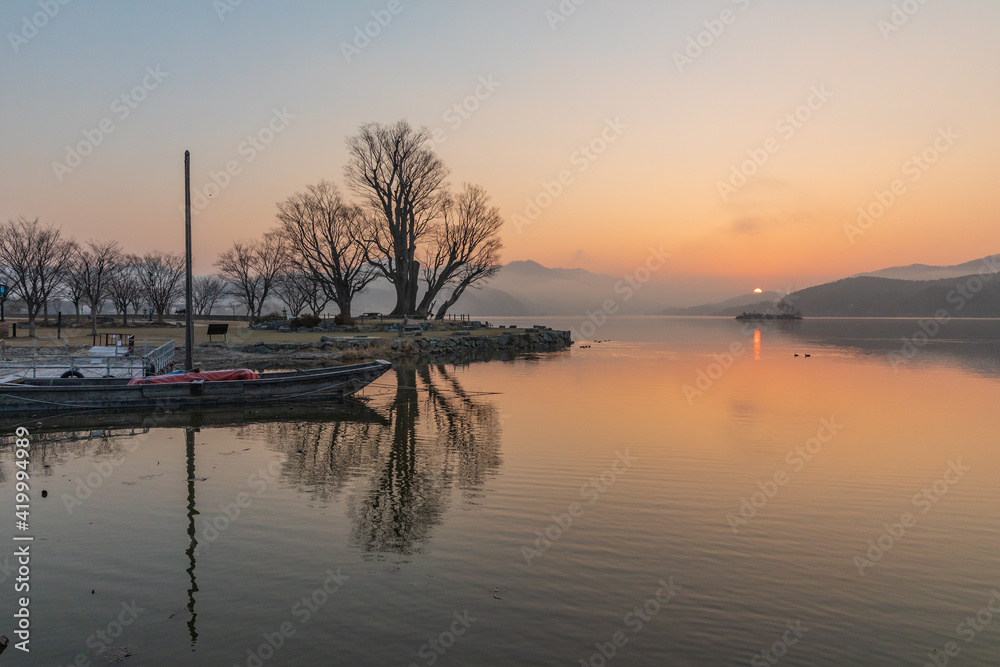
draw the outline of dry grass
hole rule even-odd
[[[230,326],[226,341],[231,344],[244,345],[259,343],[302,343],[319,342],[322,336],[351,338],[354,334],[323,332],[282,332],[270,330],[252,330],[243,322],[229,322]],[[98,328],[98,344],[103,344],[104,334],[134,334],[137,344],[144,340],[175,340],[178,345],[183,345],[185,336],[184,327],[142,325],[125,327],[117,326]],[[66,318],[61,333],[62,339],[68,339],[71,346],[94,345],[89,324],[79,328],[70,328]],[[207,322],[195,322],[195,344],[208,343]],[[505,329],[476,329],[469,332],[477,337],[524,331]],[[56,338],[57,330],[55,326],[45,327],[38,326],[35,335],[39,339]],[[399,335],[395,332],[365,332],[361,334],[371,338],[380,338],[390,341]],[[452,334],[451,330],[423,332],[424,337],[446,337]],[[27,325],[18,321],[18,342],[27,337]],[[221,337],[215,335],[214,342],[221,342]]]

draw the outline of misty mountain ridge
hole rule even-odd
[[[481,289],[469,289],[449,312],[480,317],[579,316],[601,308],[605,300],[614,300],[617,314],[630,315],[660,314],[678,316],[736,316],[745,311],[772,312],[783,294],[772,291],[756,294],[741,294],[728,299],[689,306],[666,306],[672,303],[691,303],[696,294],[714,295],[725,289],[723,280],[714,283],[703,278],[675,278],[668,282],[648,282],[636,290],[626,290],[623,277],[594,273],[581,268],[550,268],[529,259],[506,264],[491,282]],[[946,302],[949,293],[984,268],[991,273],[1000,272],[1000,255],[992,255],[953,266],[914,265],[887,268],[800,290],[789,297],[805,316],[914,317],[932,316],[938,309],[954,307]],[[353,312],[388,312],[394,304],[396,294],[391,284],[380,278],[355,299]],[[992,305],[993,291],[985,289],[971,300],[961,314],[970,317],[1000,317],[1000,297]]]
[[[851,277],[877,277],[907,280],[923,281],[962,277],[975,274],[985,267],[991,272],[1000,271],[1000,255],[991,255],[957,265],[945,266],[939,266],[920,264],[892,267],[877,271],[858,274]]]
[[[1000,290],[995,290],[992,280],[978,278],[981,271],[988,276],[1000,272],[1000,255],[990,255],[982,258],[951,266],[939,266],[920,264],[887,268],[796,291],[786,298],[806,316],[851,317],[932,317],[940,310],[950,310],[952,316],[973,317],[1000,317]],[[762,295],[742,295],[726,301],[687,308],[667,308],[660,312],[665,315],[735,316],[745,312],[775,312],[775,303],[783,297],[780,293],[770,292]],[[974,294],[963,295],[963,290],[971,293],[970,280],[973,287],[978,284],[976,278],[985,286]]]

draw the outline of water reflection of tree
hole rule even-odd
[[[29,426],[31,446],[30,469],[33,478],[48,477],[69,460],[86,456],[101,460],[118,460],[130,451],[125,447],[126,439],[148,433],[149,428],[131,428],[53,431],[42,431]],[[13,447],[16,437],[12,428],[0,440],[0,448]],[[0,467],[0,482],[4,481],[4,475]]]
[[[286,453],[284,476],[318,500],[329,501],[348,488],[347,509],[353,523],[352,544],[365,553],[387,552],[405,554],[418,552],[434,526],[439,524],[449,501],[449,490],[458,485],[467,503],[481,495],[482,486],[500,467],[500,423],[496,406],[482,397],[467,393],[456,376],[443,365],[397,369],[393,400],[386,408],[388,422],[348,422],[277,424],[267,425],[268,441]]]

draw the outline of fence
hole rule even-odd
[[[98,354],[73,354],[66,341],[41,341],[33,339],[28,345],[13,344],[9,341],[0,341],[0,373],[32,378],[69,376],[86,377],[140,377],[160,372],[173,361],[175,354],[175,341],[142,341],[141,345],[134,342],[103,348],[93,348]]]

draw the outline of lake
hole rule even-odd
[[[246,665],[753,665],[1000,664],[1000,392],[1000,321],[853,320],[745,323],[724,318],[613,318],[570,350],[460,366],[444,364],[389,371],[352,406],[245,411],[222,416],[171,415],[152,421],[120,414],[101,424],[84,417],[29,420],[31,494],[30,655],[14,649],[16,542],[0,553],[0,633],[12,638],[5,665]],[[15,507],[14,432],[7,427],[0,457],[2,507]],[[498,322],[580,330],[579,318],[515,318]],[[11,508],[3,530],[18,536]]]

